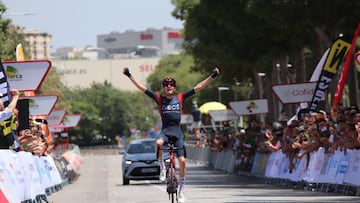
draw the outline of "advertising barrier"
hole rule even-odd
[[[325,149],[320,147],[317,151],[310,153],[310,158],[308,162],[306,155],[300,159],[294,158],[293,162],[295,166],[293,170],[289,171],[289,158],[287,155],[280,151],[269,153],[263,153],[257,152],[254,157],[251,170],[248,173],[248,175],[262,178],[275,179],[279,182],[284,181],[289,181],[295,183],[302,183],[312,185],[322,184],[329,188],[332,184],[343,188],[348,187],[356,188],[355,194],[359,196],[360,194],[360,168],[360,150],[336,150],[332,153],[325,153]],[[211,151],[209,147],[198,147],[188,144],[186,147],[188,152],[187,157],[190,160],[211,165],[214,169],[223,171],[229,173],[239,173],[235,170],[236,152],[232,151],[225,151],[215,152]]]
[[[64,183],[68,181],[66,176],[62,173],[68,172],[68,168],[71,168],[69,162],[60,162],[60,160],[49,155],[45,156],[36,156],[29,152],[16,152],[12,150],[0,150],[0,201],[5,203],[10,202],[34,202],[40,198],[46,200],[46,195],[61,188]],[[78,157],[80,157],[79,150],[69,150]],[[79,172],[80,166],[79,164],[76,172]]]

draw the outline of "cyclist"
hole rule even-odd
[[[194,93],[198,92],[207,86],[220,72],[218,68],[216,68],[212,71],[211,75],[202,81],[197,84],[191,89],[183,93],[175,94],[176,88],[176,82],[173,78],[169,77],[165,78],[162,83],[163,89],[165,96],[163,96],[158,93],[154,93],[152,90],[148,89],[131,74],[128,68],[124,68],[123,73],[128,76],[132,83],[140,90],[153,99],[157,103],[159,111],[162,121],[162,129],[160,135],[156,141],[156,145],[161,148],[168,140],[166,135],[177,136],[177,141],[175,144],[176,147],[182,148],[182,149],[177,150],[177,155],[179,162],[180,170],[179,177],[179,202],[185,202],[184,192],[184,188],[186,171],[186,164],[185,151],[182,147],[183,147],[184,143],[183,137],[180,125],[182,110],[183,101],[194,94]],[[160,165],[161,170],[160,177],[160,181],[165,181],[166,172],[164,160],[162,158],[162,151],[159,151]]]

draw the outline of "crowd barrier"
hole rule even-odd
[[[78,151],[70,150],[68,157],[62,156],[54,158],[49,155],[47,156],[36,156],[29,152],[15,152],[12,150],[0,150],[0,203],[16,203],[39,202],[43,201],[48,202],[47,195],[57,191],[61,190],[63,186],[67,184],[71,179],[72,171],[74,174],[74,168],[78,171],[80,165],[74,165],[74,162],[80,162],[82,161]],[[68,158],[71,157],[74,161]]]
[[[254,157],[251,169],[247,175],[262,179],[268,183],[282,183],[302,184],[303,189],[318,190],[329,192],[340,192],[347,194],[360,196],[360,168],[360,150],[349,150],[343,151],[337,150],[332,153],[325,153],[325,149],[321,147],[318,151],[310,153],[310,158],[308,163],[306,155],[300,159],[294,158],[293,162],[295,166],[293,170],[289,171],[289,157],[281,151],[270,153],[261,153],[257,152]],[[193,161],[205,163],[211,165],[214,169],[224,171],[230,173],[237,173],[235,165],[237,158],[236,153],[229,151],[214,152],[208,147],[196,147],[190,144],[186,146],[187,154],[187,158]]]

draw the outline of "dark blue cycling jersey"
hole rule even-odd
[[[145,94],[154,99],[158,106],[159,111],[162,121],[162,134],[167,135],[175,136],[179,138],[182,138],[182,134],[180,126],[181,116],[182,112],[182,108],[184,100],[196,93],[195,92],[195,91],[192,87],[192,89],[184,93],[180,93],[172,97],[172,99],[169,99],[164,96],[162,96],[158,93],[154,93],[154,92],[148,89],[146,89]]]

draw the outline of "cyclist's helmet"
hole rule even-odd
[[[166,77],[163,81],[162,86],[163,84],[163,87],[170,85],[171,86],[176,87],[176,83],[175,79],[174,79],[170,77]]]

